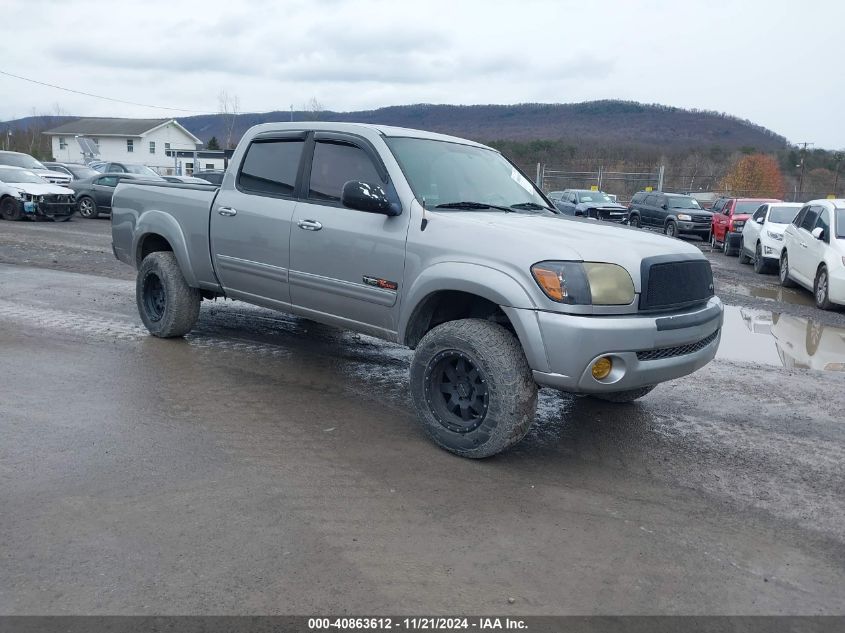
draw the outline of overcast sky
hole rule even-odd
[[[327,109],[345,111],[424,102],[462,104],[539,102],[560,103],[612,98],[722,111],[762,124],[794,142],[809,141],[826,148],[845,148],[845,3],[840,0],[723,0],[625,1],[367,0],[205,0],[190,3],[169,1],[3,0],[0,70],[116,99],[215,113],[221,89],[238,97],[242,112],[301,108],[313,97]],[[134,117],[187,116],[184,112],[137,107],[67,93],[0,75],[0,120],[40,113]]]

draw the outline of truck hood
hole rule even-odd
[[[617,211],[627,211],[627,207],[617,203],[595,203],[586,202],[576,205],[577,209],[585,210],[590,209],[599,209]]]
[[[660,255],[678,255],[680,259],[705,258],[696,246],[674,238],[627,226],[572,216],[550,216],[516,213],[490,212],[471,212],[441,213],[429,213],[430,221],[428,231],[435,233],[428,239],[439,239],[442,230],[442,239],[448,243],[456,223],[463,225],[460,230],[473,236],[472,242],[463,247],[467,253],[488,259],[491,253],[505,253],[512,264],[522,271],[528,271],[531,265],[544,260],[585,261],[614,263],[627,268],[639,292],[640,266],[644,258]]]
[[[24,193],[34,195],[73,195],[74,191],[68,188],[62,186],[46,183],[5,183],[8,185]]]

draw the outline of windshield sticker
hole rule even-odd
[[[511,176],[512,179],[529,192],[533,192],[533,188],[530,182],[524,177],[515,169],[512,169]]]

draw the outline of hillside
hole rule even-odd
[[[419,128],[466,137],[485,142],[502,141],[561,140],[574,144],[609,147],[627,146],[673,151],[719,146],[723,151],[752,147],[766,152],[786,148],[786,139],[761,126],[724,114],[623,101],[593,101],[575,104],[476,105],[466,106],[425,104],[387,107],[374,110],[350,112],[294,112],[294,120],[350,121]],[[205,142],[215,135],[222,143],[226,136],[224,118],[220,115],[178,117],[182,124]],[[288,110],[267,113],[238,115],[234,130],[236,140],[252,125],[273,121],[289,121],[292,115]],[[37,127],[43,130],[76,117],[28,117],[0,125],[0,129],[7,127],[20,131]]]

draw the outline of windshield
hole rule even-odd
[[[30,169],[46,169],[40,162],[28,155],[24,154],[8,153],[10,154],[0,153],[0,165],[5,165]]]
[[[755,212],[763,203],[763,201],[737,201],[734,209],[732,214],[751,214]]]
[[[610,203],[614,202],[608,195],[602,192],[589,192],[585,193],[579,194],[579,198],[580,202],[591,202]]]
[[[138,165],[126,164],[122,166],[124,166],[125,170],[129,173],[142,175],[147,176],[152,176],[158,178],[160,176],[153,170],[148,167],[143,165]]]
[[[424,202],[426,208],[432,209],[440,205],[461,202],[469,202],[506,207],[517,205],[529,205],[524,210],[537,210],[548,209],[548,204],[530,181],[526,178],[499,153],[492,150],[445,141],[400,137],[385,138],[385,140],[401,167],[417,199]]]
[[[771,206],[768,217],[768,221],[772,223],[787,224],[792,222],[800,208],[801,207],[775,206]]]
[[[835,209],[835,221],[836,237],[839,239],[845,239],[845,209]]]
[[[13,183],[35,183],[44,184],[46,181],[40,177],[33,173],[22,169],[13,169],[0,167],[0,182]]]
[[[698,203],[694,198],[682,197],[668,197],[668,203],[671,208],[692,209],[702,209]]]

